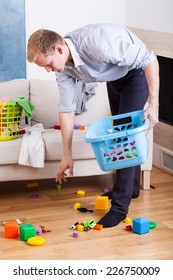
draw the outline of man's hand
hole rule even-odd
[[[73,172],[74,162],[72,157],[70,156],[64,156],[61,161],[58,168],[56,176],[56,182],[59,182],[57,183],[62,184],[62,182],[66,182],[68,180],[66,179],[67,175],[65,172],[68,168],[69,170],[69,176],[71,177],[73,176]]]
[[[149,121],[149,126],[147,130],[147,134],[148,132],[148,131],[154,127],[158,122],[159,121],[158,118],[158,107],[156,106],[154,107],[150,106],[145,110],[144,114],[143,119],[144,122],[148,117]]]

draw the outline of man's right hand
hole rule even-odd
[[[69,169],[69,177],[72,177],[73,175],[74,160],[73,159],[71,156],[64,156],[61,161],[58,168],[56,176],[56,182],[60,184],[62,184],[62,182],[66,182],[67,181],[66,176],[67,178],[66,170]]]

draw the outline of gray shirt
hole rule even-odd
[[[62,112],[70,112],[76,110],[76,81],[80,80],[85,83],[100,82],[104,82],[116,80],[126,75],[131,70],[137,68],[145,69],[156,57],[152,52],[148,51],[144,43],[134,34],[126,28],[113,24],[92,24],[80,28],[68,34],[64,38],[71,52],[74,63],[74,65],[67,65],[62,73],[56,73],[60,94],[59,111]]]

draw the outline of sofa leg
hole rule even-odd
[[[141,181],[142,181],[141,184],[141,188],[144,190],[150,189],[150,171],[148,171],[144,170],[146,171],[142,171],[142,175],[141,178],[142,176]]]

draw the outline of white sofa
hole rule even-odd
[[[55,178],[56,171],[62,155],[62,143],[60,130],[55,130],[53,126],[59,124],[57,105],[58,101],[58,89],[56,81],[35,80],[19,79],[0,83],[0,97],[7,96],[12,99],[24,96],[31,101],[35,106],[36,108],[33,112],[33,117],[31,123],[28,125],[33,125],[37,123],[42,123],[45,129],[42,135],[44,141],[45,153],[45,160],[43,168],[36,168],[17,164],[18,162],[22,141],[22,136],[16,139],[7,141],[0,141],[0,182],[4,181],[33,180]],[[101,170],[96,160],[90,144],[85,142],[84,138],[86,134],[86,130],[74,130],[73,143],[73,156],[75,161],[74,176],[88,176],[92,175],[105,174],[105,172]],[[91,124],[91,122],[110,115],[108,100],[105,83],[100,83],[95,89],[96,93],[86,104],[87,111],[75,117],[75,123],[83,125],[87,127]],[[153,135],[151,131],[149,138],[149,153],[147,161],[142,166],[142,179],[141,184],[143,189],[150,189],[150,171],[152,167],[152,151]],[[21,126],[21,128],[26,126],[24,122],[24,117],[23,115]]]

